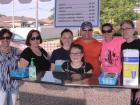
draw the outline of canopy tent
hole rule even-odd
[[[39,1],[42,2],[47,2],[52,0],[16,0],[17,1],[18,1],[22,4],[31,3],[32,1],[36,2],[36,12],[35,10],[36,14],[36,29],[38,29],[38,3]],[[12,17],[13,25],[13,29],[14,27],[14,7],[15,3],[14,5],[15,0],[4,0],[0,0],[0,4],[8,4],[12,2],[13,2],[13,10],[12,8],[13,12],[13,19]]]
[[[0,4],[8,4],[12,2],[13,1],[15,0],[0,0]],[[25,3],[29,3],[33,0],[18,0],[19,2],[23,4]],[[36,1],[45,2],[50,1],[52,0],[38,0]]]

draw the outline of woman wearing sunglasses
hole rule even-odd
[[[26,67],[30,65],[31,58],[35,58],[34,61],[36,68],[37,72],[37,76],[40,77],[43,72],[40,71],[45,71],[49,70],[50,66],[50,64],[48,58],[48,54],[44,49],[39,46],[42,42],[42,40],[40,32],[37,30],[32,30],[30,31],[29,32],[27,36],[26,41],[27,42],[25,42],[28,47],[25,49],[24,50],[21,54],[20,57],[20,61],[19,63],[20,67]]]
[[[19,50],[15,48],[10,46],[11,36],[12,38],[12,33],[7,29],[2,29],[0,32],[0,105],[14,105],[16,104],[16,100],[18,95],[18,84],[17,80],[14,80],[10,79],[10,71],[15,69],[17,67],[17,63],[19,58],[20,51]]]
[[[102,70],[100,71],[105,72],[112,73],[116,73],[120,74],[121,72],[122,67],[121,58],[121,45],[125,40],[124,41],[123,37],[115,36],[117,37],[113,36],[114,32],[113,29],[113,25],[109,23],[106,23],[102,25],[101,30],[103,34],[104,38],[103,42],[102,40],[102,45],[101,58]]]

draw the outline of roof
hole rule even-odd
[[[8,28],[12,27],[11,24],[1,21],[0,22],[0,28]]]
[[[35,19],[30,17],[18,16],[14,16],[15,23],[16,22],[20,22],[20,21],[24,22],[29,21],[35,21]],[[12,16],[1,16],[0,19],[0,21],[11,22],[13,18]]]

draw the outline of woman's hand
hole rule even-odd
[[[138,104],[140,104],[140,91],[139,89],[136,93],[135,98],[135,102]]]
[[[28,61],[23,58],[20,58],[20,60],[18,66],[19,67],[27,67],[29,63]]]

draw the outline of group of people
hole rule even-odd
[[[22,51],[18,49],[10,46],[10,41],[12,38],[12,33],[7,29],[2,29],[0,32],[0,99],[1,105],[15,105],[18,94],[18,89],[19,85],[17,80],[10,79],[10,71],[15,69],[18,67],[28,67],[30,64],[31,58],[35,58],[34,62],[37,70],[37,75],[42,76],[42,72],[49,70],[54,71],[60,71],[67,72],[72,74],[70,78],[69,78],[64,82],[69,83],[77,81],[81,83],[93,84],[93,76],[90,78],[86,78],[81,74],[87,73],[91,73],[97,76],[99,76],[101,72],[117,73],[121,75],[122,69],[122,63],[121,58],[123,57],[122,52],[125,49],[138,49],[140,52],[140,40],[135,38],[134,34],[135,30],[134,23],[130,20],[124,20],[120,26],[120,29],[122,36],[118,37],[113,36],[114,32],[113,25],[109,23],[102,24],[101,30],[102,34],[103,34],[104,38],[102,42],[100,42],[93,38],[92,34],[93,32],[93,27],[91,22],[86,21],[81,24],[80,31],[80,37],[73,41],[73,32],[69,29],[64,29],[61,33],[60,42],[62,47],[53,51],[50,58],[48,54],[43,48],[39,46],[42,42],[41,33],[37,30],[32,30],[28,33],[25,44],[29,46]],[[134,90],[134,98],[133,105],[137,105],[140,104],[140,90]]]

